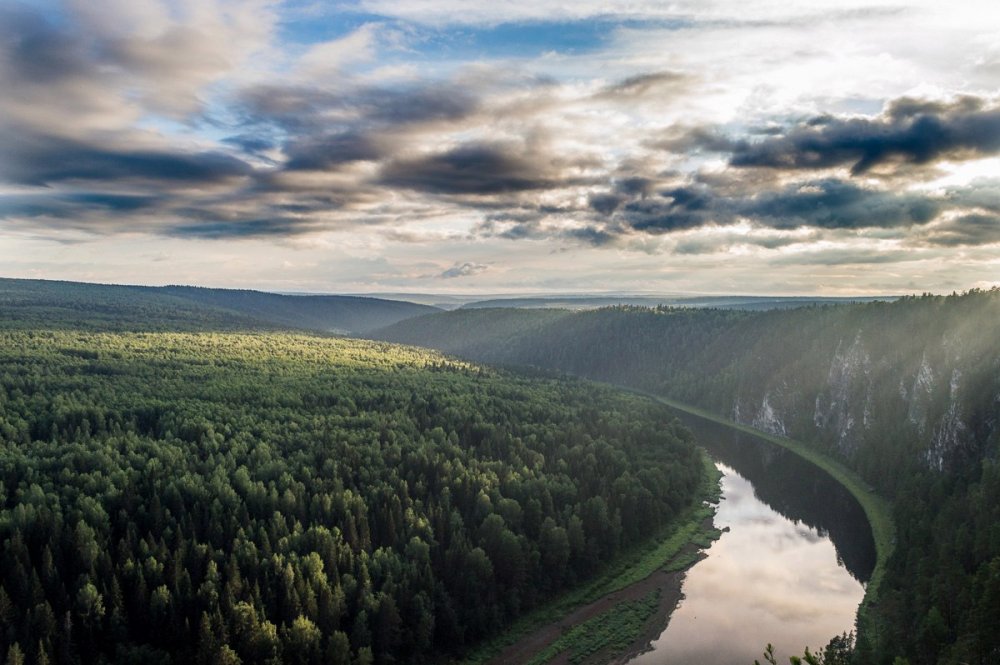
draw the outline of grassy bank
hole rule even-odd
[[[697,554],[689,551],[689,543],[703,549],[720,535],[710,524],[720,495],[720,473],[705,454],[703,483],[689,507],[679,515],[672,525],[643,545],[621,555],[592,581],[570,591],[524,615],[501,635],[479,647],[462,661],[467,665],[484,663],[500,654],[504,649],[543,627],[558,621],[574,610],[644,579],[658,570],[676,571],[685,569],[697,561]],[[618,641],[642,628],[641,622],[636,626],[636,608],[628,603],[600,616],[602,634],[614,635]],[[592,650],[594,637],[584,630],[571,631],[559,640],[560,646],[549,658],[568,648]]]
[[[745,425],[732,421],[700,408],[657,395],[635,391],[653,398],[673,408],[738,430],[773,443],[791,451],[825,471],[847,489],[856,498],[863,509],[870,524],[876,549],[876,564],[866,588],[866,592],[858,613],[859,623],[865,624],[869,621],[868,610],[877,601],[878,592],[885,570],[886,565],[895,545],[895,528],[889,503],[875,492],[858,474],[831,457],[799,441],[769,434]]]
[[[642,632],[646,625],[659,609],[659,591],[654,591],[641,599],[619,603],[611,610],[574,627],[568,631],[529,661],[527,665],[544,665],[563,653],[567,653],[569,662],[574,665],[580,664],[601,654],[617,654],[625,651]]]

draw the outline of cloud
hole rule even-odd
[[[488,265],[484,264],[469,262],[455,264],[450,268],[442,272],[438,277],[444,279],[449,279],[472,276],[483,273],[489,269]]]
[[[690,82],[690,76],[681,72],[667,71],[662,71],[635,75],[624,79],[601,90],[595,97],[599,99],[619,101],[634,101],[639,98],[669,93],[680,93]]]
[[[797,265],[814,266],[873,266],[905,263],[926,260],[928,256],[909,250],[866,249],[854,247],[847,248],[813,249],[791,253],[773,258],[769,263],[774,266],[793,266]]]
[[[479,102],[469,90],[454,84],[429,83],[431,84],[397,90],[378,88],[371,88],[360,91],[356,97],[356,103],[366,120],[397,124],[455,121],[468,117],[478,110]]]
[[[467,87],[445,82],[429,82],[397,88],[360,85],[343,80],[334,90],[320,83],[303,82],[284,84],[269,82],[249,87],[239,93],[239,104],[247,127],[274,125],[294,134],[327,133],[331,125],[356,130],[363,128],[386,128],[396,126],[461,120],[475,113],[479,106],[479,100]]]
[[[641,288],[649,274],[664,283],[725,251],[762,267],[787,252],[834,267],[850,260],[872,267],[902,262],[892,247],[923,256],[988,255],[996,241],[1000,183],[965,184],[952,170],[989,173],[988,163],[925,167],[998,153],[998,102],[981,96],[993,83],[985,68],[998,60],[965,34],[993,35],[992,25],[965,25],[947,40],[913,47],[897,35],[923,33],[924,9],[865,12],[863,0],[841,9],[753,0],[749,4],[647,1],[618,5],[591,0],[561,5],[522,0],[473,6],[454,0],[363,1],[357,14],[332,5],[307,26],[299,7],[263,0],[172,3],[167,0],[66,0],[54,12],[48,3],[0,9],[0,86],[17,94],[0,95],[0,218],[9,233],[42,238],[90,238],[89,243],[174,243],[204,265],[216,260],[216,241],[258,238],[260,247],[339,248],[384,256],[409,267],[405,280],[482,276],[468,282],[543,284],[556,273],[563,289],[578,274]],[[453,257],[494,251],[516,253],[511,271]],[[844,244],[841,255],[804,252]],[[672,252],[670,269],[650,254]],[[849,29],[854,43],[838,41]]]
[[[367,135],[352,131],[318,137],[300,137],[285,147],[286,161],[284,165],[288,170],[325,169],[356,161],[375,161],[387,153],[379,147],[376,140]]]
[[[3,66],[4,77],[8,82],[29,85],[51,85],[90,73],[87,46],[81,37],[62,31],[51,25],[41,16],[22,5],[0,5],[0,34],[3,38],[4,61]]]
[[[627,199],[622,194],[610,192],[591,192],[588,196],[588,205],[597,212],[603,215],[609,215],[619,208]]]
[[[545,164],[545,156],[515,145],[483,143],[469,143],[441,153],[393,161],[387,164],[381,173],[381,183],[388,186],[412,189],[431,193],[453,195],[489,195],[546,189],[561,186],[561,175],[549,164]]]
[[[961,247],[987,245],[1000,243],[1000,215],[992,214],[973,213],[962,215],[950,220],[929,227],[910,239],[910,245],[927,245],[943,247]]]
[[[120,214],[133,213],[155,207],[162,202],[162,198],[156,196],[89,193],[82,194],[66,194],[57,196],[32,194],[24,195],[0,196],[0,218],[21,217],[49,217],[59,219],[79,217],[92,213],[107,214]]]
[[[21,135],[7,131],[0,131],[0,178],[13,183],[42,186],[68,180],[107,181],[123,181],[139,179],[209,183],[250,174],[253,169],[246,163],[221,151],[186,152],[155,149],[133,149],[119,148],[109,145],[102,146],[82,141],[42,135]]]
[[[301,219],[287,218],[268,218],[264,219],[245,219],[229,221],[210,221],[194,223],[186,223],[168,226],[165,231],[165,235],[181,238],[224,239],[286,237],[303,234],[311,230],[308,224],[304,224]]]
[[[824,238],[824,232],[816,229],[810,229],[805,232],[758,228],[750,228],[738,225],[722,229],[716,229],[713,233],[707,234],[697,232],[680,234],[672,249],[673,255],[691,255],[714,254],[730,250],[735,247],[748,248],[752,249],[756,248],[772,250],[798,245],[810,245]]]
[[[891,103],[880,118],[839,118],[831,116],[818,116],[790,128],[780,135],[754,142],[744,141],[728,146],[731,150],[730,165],[738,167],[758,167],[793,170],[830,168],[848,166],[852,175],[859,175],[881,166],[903,163],[923,165],[944,159],[971,159],[1000,152],[1000,106],[987,107],[984,100],[971,97],[962,97],[950,103],[932,102],[909,98],[901,98]]]
[[[336,73],[343,66],[354,63],[368,61],[375,57],[375,50],[379,25],[368,23],[342,38],[313,45],[298,61],[297,66],[300,72],[308,76],[329,76]]]
[[[787,186],[776,192],[771,192],[737,202],[734,207],[736,213],[775,228],[794,228],[798,226],[808,226],[833,229],[842,228],[852,229],[875,227],[893,227],[925,224],[935,218],[943,208],[940,202],[926,195],[899,193],[862,187],[836,178]]]
[[[740,193],[722,193],[705,184],[691,183],[663,190],[658,195],[631,201],[621,206],[614,217],[623,221],[631,230],[657,234],[690,229],[708,225],[730,225],[745,219],[765,228],[792,229],[803,227],[827,229],[857,229],[877,227],[886,228],[927,224],[943,210],[943,201],[927,195],[900,193],[865,187],[837,179],[823,179],[792,184],[772,190],[751,190]]]
[[[461,0],[362,0],[360,5],[365,11],[383,16],[400,18],[420,24],[434,26],[464,26],[479,25],[492,26],[510,23],[536,23],[592,20],[630,22],[658,22],[688,27],[692,22],[701,21],[733,25],[812,24],[820,14],[829,21],[831,14],[838,18],[853,18],[876,14],[896,14],[900,9],[874,7],[861,0],[845,0],[832,12],[825,6],[810,2],[789,4],[768,2],[764,0],[743,2],[738,4],[689,0],[666,3],[656,0],[644,0],[610,3],[605,0],[578,0],[572,3],[540,2],[536,0],[511,0],[500,2],[470,4]]]

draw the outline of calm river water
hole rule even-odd
[[[783,664],[808,646],[813,650],[825,646],[831,637],[853,629],[855,614],[876,561],[870,527],[860,506],[848,492],[824,472],[778,446],[733,429],[692,416],[677,413],[723,470],[723,498],[715,520],[717,528],[730,528],[707,552],[707,557],[689,570],[683,585],[684,598],[673,613],[665,630],[650,646],[649,651],[628,661],[635,665],[667,665],[697,663],[701,665],[751,665],[770,641]]]

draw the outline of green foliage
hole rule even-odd
[[[530,379],[450,360],[432,353],[378,343],[282,334],[97,333],[74,331],[0,331],[0,565],[5,572],[0,591],[0,653],[22,653],[28,661],[154,663],[416,663],[461,653],[558,592],[575,587],[668,527],[689,505],[705,474],[689,433],[653,402],[579,381]]]
[[[271,329],[288,329],[349,332],[362,332],[440,310],[435,308],[408,302],[349,296],[292,296],[255,291],[174,286],[152,287],[89,284],[73,282],[0,278],[0,329],[55,329],[175,331]]]
[[[854,638],[853,633],[847,633],[833,638],[825,648],[814,654],[806,647],[802,656],[789,656],[789,665],[850,665],[854,658]],[[770,665],[778,665],[773,645],[769,643],[764,650],[763,655],[766,663]],[[753,665],[761,665],[759,661],[755,660]]]
[[[522,617],[501,635],[479,647],[462,661],[468,665],[486,662],[497,656],[505,647],[542,626],[547,626],[562,619],[572,611],[647,578],[658,570],[681,571],[698,561],[698,552],[689,552],[691,546],[706,547],[721,536],[721,532],[711,526],[711,519],[721,495],[721,473],[707,455],[702,455],[703,473],[700,487],[688,505],[674,521],[653,538],[625,551],[608,565],[591,581],[566,592]]]
[[[828,454],[793,439],[771,435],[713,414],[705,410],[665,398],[654,398],[675,408],[714,422],[743,431],[782,447],[788,449],[824,470],[851,493],[861,506],[871,527],[876,550],[876,564],[866,588],[866,593],[859,611],[858,622],[865,629],[876,629],[871,623],[874,619],[872,608],[877,606],[879,589],[896,542],[895,525],[890,504],[855,472]]]
[[[856,491],[871,521],[881,559],[858,624],[857,662],[887,664],[901,654],[913,664],[1000,662],[1000,580],[1000,472],[996,461],[1000,456],[1000,288],[943,296],[904,297],[896,301],[764,312],[622,307],[584,312],[521,312],[516,316],[495,310],[461,311],[425,317],[380,332],[382,338],[437,348],[479,360],[557,370],[653,393],[808,443],[808,448],[834,458],[864,480]],[[888,500],[896,528],[894,532],[878,497],[863,488],[866,483]]]
[[[542,665],[549,662],[561,654],[567,654],[567,661],[575,665],[599,653],[612,654],[623,651],[638,638],[647,623],[656,613],[659,605],[660,592],[655,590],[640,600],[619,602],[611,609],[569,630],[529,661],[529,665]]]

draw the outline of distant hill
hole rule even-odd
[[[478,361],[556,370],[668,396],[774,435],[787,436],[807,442],[855,469],[892,503],[897,527],[896,556],[890,558],[879,594],[878,630],[859,634],[855,663],[888,663],[902,653],[912,663],[1000,662],[1000,468],[1000,288],[957,295],[908,297],[890,301],[750,311],[727,309],[616,307],[583,311],[532,309],[463,309],[409,320],[371,334],[380,339],[434,348]]]
[[[370,334],[382,340],[433,348],[484,362],[533,366],[647,390],[691,403],[772,433],[818,442],[857,466],[874,483],[890,484],[897,478],[885,475],[883,455],[891,444],[893,461],[942,470],[981,460],[989,451],[991,438],[1000,441],[1000,290],[956,296],[909,297],[892,302],[816,306],[764,311],[713,309],[616,307],[583,311],[520,309],[462,309],[409,320]]]
[[[393,324],[405,319],[439,311],[433,307],[406,302],[362,297],[324,295],[294,296],[246,290],[234,290],[179,286],[155,287],[92,284],[75,282],[0,278],[0,328],[48,327],[99,330],[222,330],[291,328],[343,333],[361,333]]]
[[[553,308],[577,310],[592,309],[614,306],[631,306],[654,307],[661,306],[747,310],[751,311],[794,308],[812,305],[856,303],[895,300],[895,296],[863,297],[766,296],[660,296],[572,295],[565,296],[509,297],[485,299],[462,304],[461,309],[502,308],[520,308],[524,309]]]
[[[211,306],[231,310],[273,324],[325,331],[360,333],[391,325],[408,318],[438,312],[440,308],[408,302],[365,297],[329,295],[283,295],[258,291],[219,289],[184,286],[166,286],[158,290],[170,295]]]

